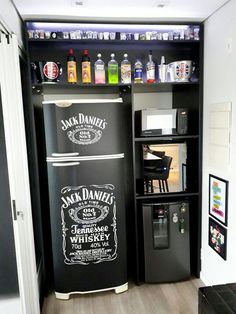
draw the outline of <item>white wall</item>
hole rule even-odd
[[[16,34],[18,39],[19,44],[21,47],[23,46],[22,41],[22,29],[21,24],[22,22],[17,13],[11,1],[9,0],[1,0],[0,19],[0,23],[2,23],[5,28],[6,28],[8,32],[12,32]],[[1,26],[0,24],[0,28],[1,30]]]
[[[235,208],[236,200],[236,0],[231,0],[213,15],[205,22],[204,55],[204,109],[203,172],[202,233],[202,268],[201,277],[206,284],[218,284],[236,281],[236,273],[235,269],[236,261],[236,206]],[[209,173],[220,177],[229,181],[228,225],[227,261],[225,261],[208,246],[208,187]],[[230,151],[230,163],[226,166],[223,161],[221,164],[214,164],[209,158],[210,148],[208,143],[209,137],[208,127],[210,106],[215,103],[228,102],[229,100],[232,104],[232,125]]]

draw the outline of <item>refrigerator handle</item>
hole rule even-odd
[[[80,164],[80,162],[60,162],[62,163],[56,162],[58,163],[52,163],[52,166],[55,167],[59,167],[72,166],[76,166]]]
[[[54,157],[70,157],[77,156],[80,154],[78,152],[75,152],[71,153],[52,153],[51,156]]]

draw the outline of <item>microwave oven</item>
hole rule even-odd
[[[141,119],[140,118],[141,126],[141,136],[147,136],[170,135],[176,135],[187,134],[188,130],[188,110],[184,108],[179,108],[177,109],[149,109],[141,110],[139,114]]]

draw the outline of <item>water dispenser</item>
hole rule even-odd
[[[189,229],[189,204],[186,200],[181,202],[161,203],[142,203],[143,223],[144,249],[145,273],[145,282],[169,282],[187,279],[190,277],[190,252]]]

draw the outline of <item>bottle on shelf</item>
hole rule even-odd
[[[163,55],[161,58],[161,63],[158,67],[158,70],[159,74],[158,72],[159,80],[162,84],[163,83],[168,81],[167,74],[168,72],[167,71],[168,67],[165,62],[165,58]]]
[[[97,60],[94,64],[95,83],[96,84],[104,84],[106,83],[105,72],[105,65],[103,61],[101,59],[101,53],[98,53],[97,56],[98,59]]]
[[[154,83],[155,83],[155,63],[153,61],[152,56],[152,52],[150,49],[149,54],[149,59],[146,65],[146,69],[147,83],[151,84]]]
[[[118,84],[119,80],[118,71],[118,62],[113,58],[115,58],[115,54],[113,52],[111,55],[111,59],[108,63],[108,83],[111,84]]]
[[[131,64],[129,60],[128,59],[128,55],[126,52],[124,55],[124,58],[122,62],[121,63],[121,83],[124,84],[131,84]]]
[[[82,83],[87,83],[87,84],[91,83],[91,65],[90,58],[88,54],[88,50],[84,50],[83,52],[82,59]]]
[[[73,49],[69,49],[68,51],[67,62],[67,80],[68,82],[73,84],[77,83],[77,70],[76,59],[74,54],[74,50]]]
[[[143,83],[143,65],[139,58],[137,58],[134,66],[134,83]]]

